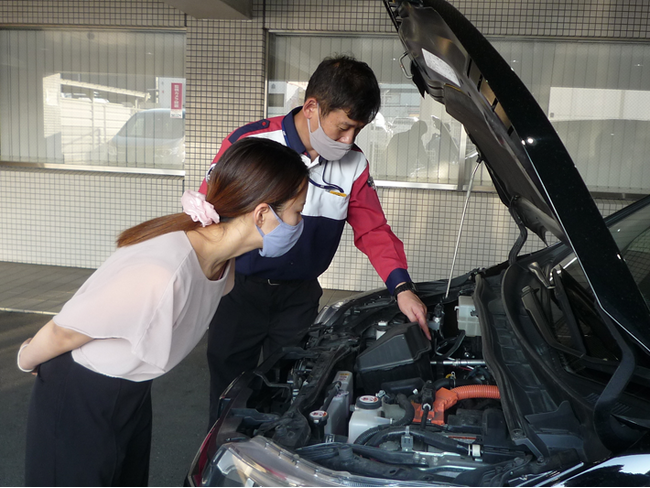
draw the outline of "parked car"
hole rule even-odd
[[[604,220],[565,149],[540,107],[504,60],[463,16],[444,0],[387,1],[387,10],[410,57],[412,77],[423,95],[435,97],[464,126],[491,175],[500,199],[508,208],[521,233],[504,262],[486,269],[477,269],[451,280],[418,283],[418,294],[428,306],[432,340],[427,340],[417,325],[409,322],[384,289],[367,292],[323,309],[300,346],[277,351],[252,372],[242,374],[221,397],[220,416],[198,452],[187,477],[187,484],[209,486],[413,486],[417,485],[458,486],[647,486],[650,482],[650,353],[650,197],[644,198]],[[543,239],[551,232],[558,243],[524,256],[520,252],[530,230]]]
[[[157,168],[183,168],[185,157],[185,139],[184,135],[185,123],[185,112],[181,111],[181,117],[172,117],[171,109],[159,108],[139,111],[132,115],[120,130],[107,144],[107,152],[110,160],[114,160],[121,165]]]

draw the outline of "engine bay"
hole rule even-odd
[[[220,486],[243,482],[246,486],[306,485],[383,486],[389,482],[403,485],[474,486],[534,486],[555,484],[618,452],[646,448],[644,415],[646,383],[645,368],[638,368],[626,392],[616,398],[602,418],[598,416],[598,393],[605,390],[618,366],[612,335],[593,316],[590,298],[577,292],[579,285],[565,269],[561,279],[557,274],[552,288],[539,279],[538,263],[522,260],[513,266],[506,262],[488,269],[474,270],[450,281],[419,283],[418,295],[428,308],[429,340],[417,324],[409,321],[385,289],[359,294],[323,309],[303,340],[297,346],[282,348],[264,360],[254,371],[241,374],[221,396],[219,419],[206,438],[189,476],[195,485]],[[589,343],[591,354],[576,355],[569,345],[581,338]],[[569,293],[579,294],[578,307],[569,309],[561,299]],[[567,317],[581,323],[570,335],[567,331]]]
[[[420,293],[429,309],[429,326],[432,338],[428,340],[417,323],[410,323],[386,293],[369,293],[322,311],[301,347],[286,348],[264,361],[246,381],[245,395],[241,388],[243,377],[235,385],[235,391],[222,400],[228,419],[221,427],[221,442],[263,437],[298,457],[328,469],[362,476],[422,483],[455,483],[474,486],[535,478],[576,462],[576,452],[566,449],[546,459],[517,439],[517,432],[510,432],[495,378],[483,358],[481,329],[472,298],[474,280],[467,276],[455,283],[451,297],[444,300],[444,290],[434,283]]]

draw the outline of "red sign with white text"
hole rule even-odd
[[[182,83],[171,83],[171,110],[181,110],[183,105]]]

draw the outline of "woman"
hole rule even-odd
[[[29,409],[26,457],[26,485],[58,486],[143,486],[147,484],[151,435],[151,381],[174,367],[194,348],[204,334],[222,296],[232,288],[235,257],[256,248],[265,256],[278,256],[288,251],[300,236],[303,224],[300,213],[305,201],[308,172],[299,155],[281,143],[249,137],[231,146],[210,175],[207,196],[187,190],[181,200],[185,212],[154,219],[124,231],[118,238],[118,249],[83,285],[57,316],[21,346],[17,360],[19,369],[37,374]]]

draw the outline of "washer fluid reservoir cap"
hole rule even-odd
[[[381,408],[381,403],[380,399],[376,396],[372,395],[365,395],[358,398],[356,402],[356,407],[360,409],[369,410],[373,410]]]

